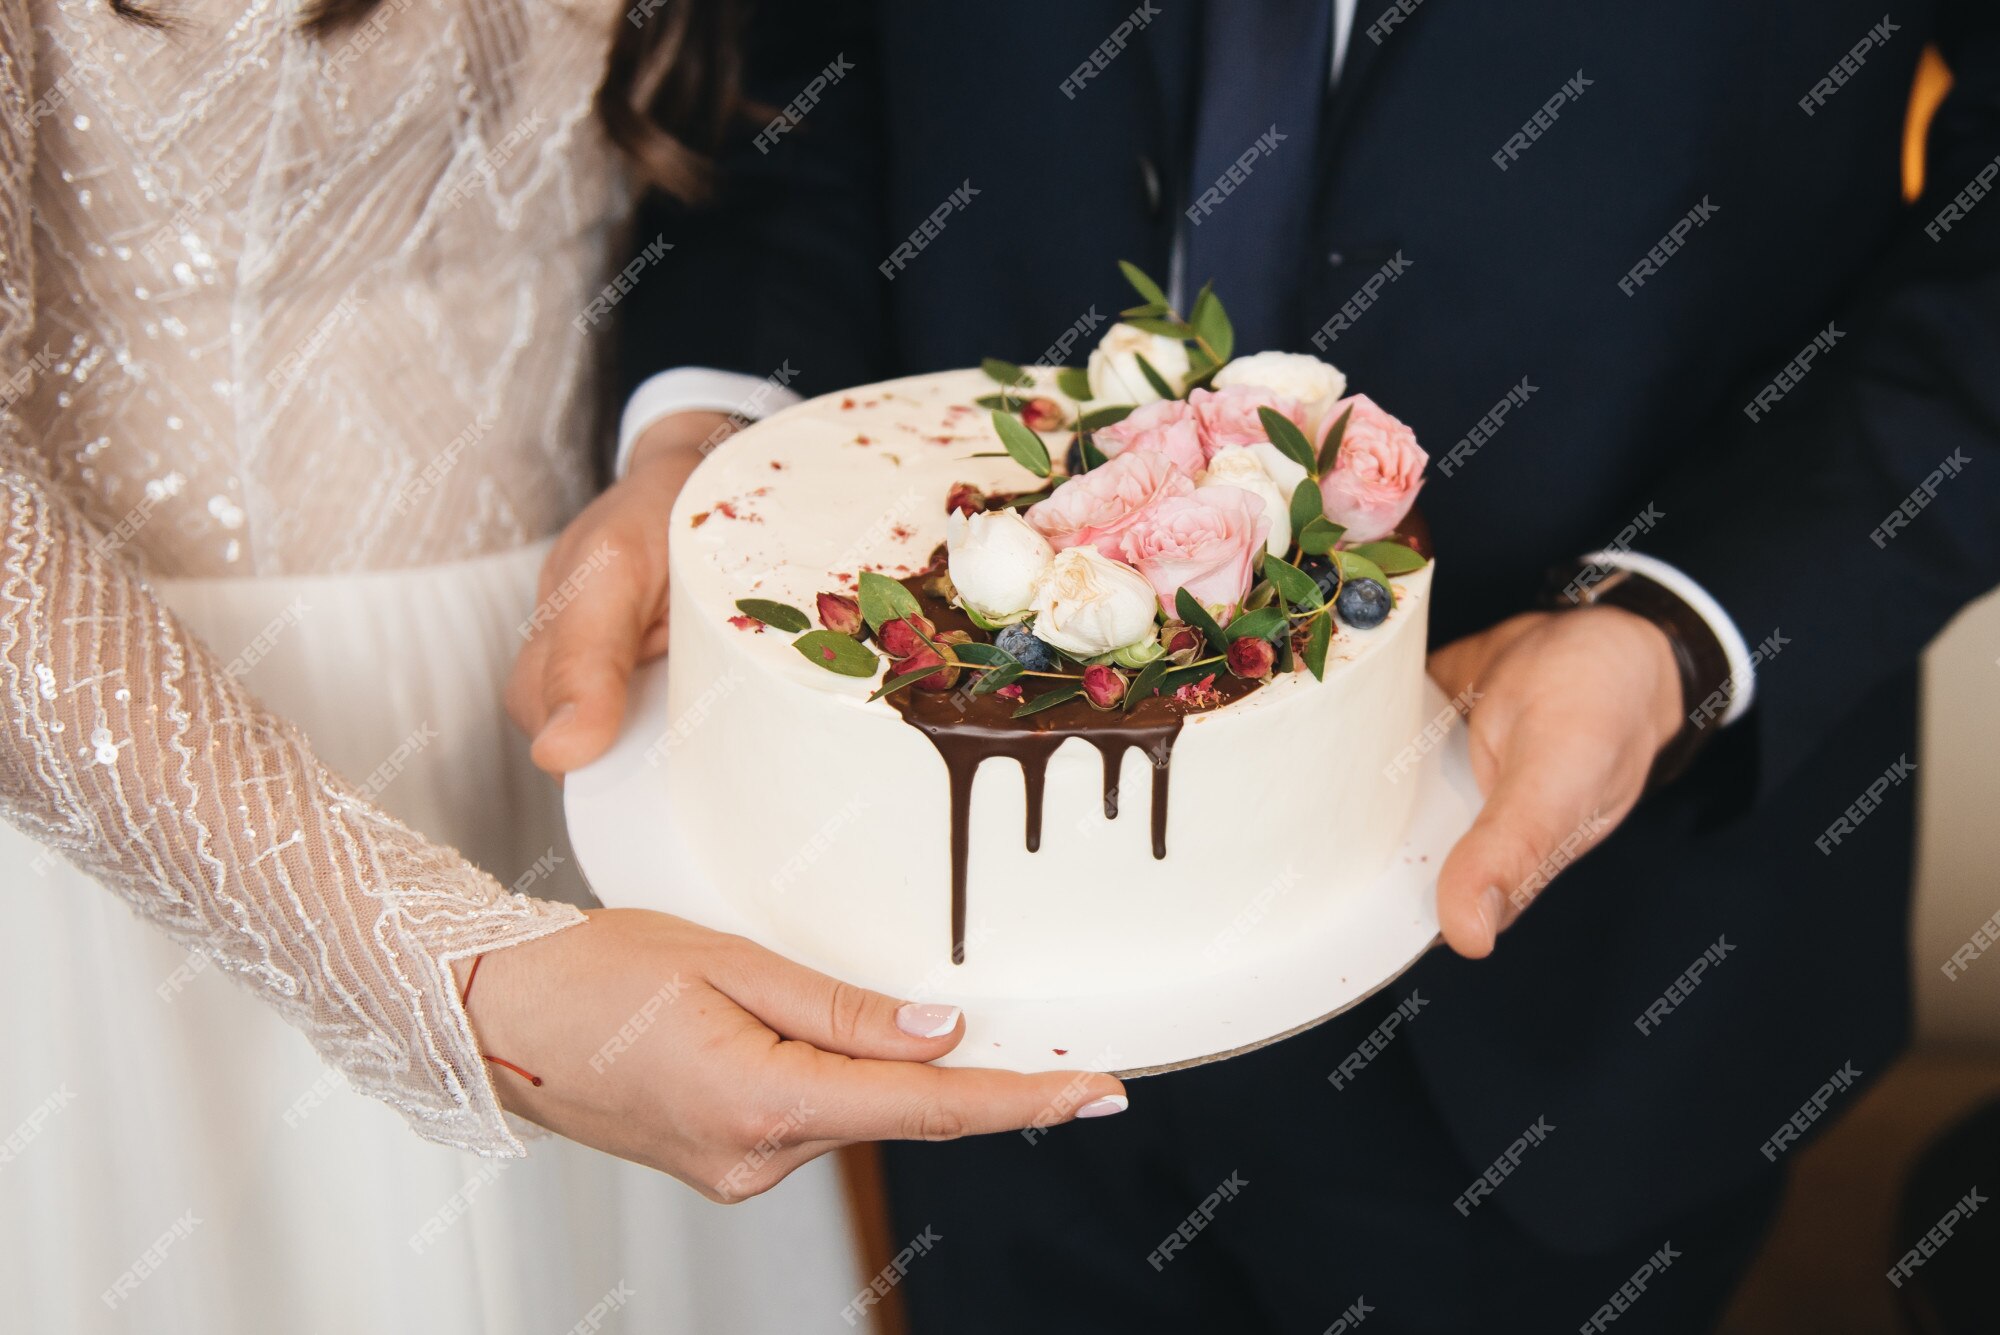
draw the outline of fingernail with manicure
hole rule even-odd
[[[1489,886],[1482,892],[1478,906],[1478,913],[1483,926],[1496,942],[1504,917],[1504,899],[1499,887]]]
[[[897,1027],[910,1036],[927,1039],[941,1037],[951,1032],[956,1025],[961,1014],[960,1007],[930,1004],[906,1003],[896,1010]]]
[[[1107,1095],[1092,1101],[1078,1108],[1076,1115],[1078,1119],[1104,1117],[1123,1112],[1129,1107],[1129,1100],[1124,1095]]]

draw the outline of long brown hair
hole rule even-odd
[[[712,184],[712,151],[741,108],[741,40],[747,0],[640,0],[620,26],[594,105],[610,139],[628,156],[651,183],[688,203],[707,197]],[[366,19],[383,0],[312,0],[301,26],[322,39]],[[173,14],[127,0],[108,0],[114,13],[139,25],[170,31],[176,24]]]

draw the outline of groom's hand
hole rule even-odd
[[[761,1193],[818,1155],[854,1142],[887,1139],[940,1139],[1055,1124],[1120,1111],[1125,1105],[1122,1083],[1106,1074],[1072,1072],[1031,1075],[926,1065],[956,1047],[965,1029],[957,1007],[895,1000],[800,967],[740,937],[717,933],[667,915],[639,910],[598,910],[583,925],[486,955],[467,1006],[483,1051],[541,1077],[540,1086],[501,1068],[492,1073],[505,1108],[567,1137],[672,1175],[713,1200],[736,1201]]]
[[[1653,758],[1682,725],[1682,692],[1666,634],[1637,614],[1607,607],[1518,616],[1440,649],[1430,657],[1429,673],[1452,699],[1468,701],[1471,768],[1487,800],[1478,818],[1445,859],[1438,879],[1438,914],[1445,942],[1462,955],[1481,958],[1493,950],[1497,937],[1565,866],[1615,828],[1640,798]]]
[[[537,765],[558,775],[579,768],[605,752],[617,735],[625,709],[628,678],[636,665],[664,653],[667,641],[667,521],[673,502],[706,449],[730,433],[731,420],[715,412],[683,412],[660,420],[635,442],[625,474],[567,525],[543,566],[528,641],[518,658],[505,695],[509,714],[534,741],[532,754]]]

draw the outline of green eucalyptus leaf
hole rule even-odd
[[[1122,421],[1135,410],[1135,405],[1122,404],[1099,408],[1085,414],[1079,419],[1078,426],[1086,432],[1093,432]]]
[[[1091,434],[1084,434],[1081,438],[1079,453],[1083,471],[1087,472],[1103,466],[1108,461],[1107,457],[1095,443]]]
[[[1077,368],[1064,367],[1058,371],[1056,381],[1059,391],[1071,399],[1081,402],[1090,400],[1093,396],[1088,377],[1087,372]]]
[[[1316,482],[1310,478],[1301,480],[1292,494],[1289,504],[1289,514],[1292,533],[1299,534],[1314,520],[1323,518],[1323,496]]]
[[[1323,610],[1310,619],[1307,639],[1302,655],[1303,660],[1316,679],[1323,681],[1326,657],[1331,638],[1332,624],[1331,611]]]
[[[1023,703],[1013,711],[1012,717],[1018,718],[1027,716],[1058,705],[1082,695],[1083,686],[1079,682],[1062,686],[1042,693]]]
[[[778,630],[791,633],[803,632],[811,628],[811,621],[802,611],[785,604],[764,599],[747,598],[738,600],[735,605],[742,613],[765,623]]]
[[[1293,607],[1320,607],[1324,601],[1316,581],[1302,570],[1278,557],[1266,555],[1263,573],[1277,588],[1279,594]]]
[[[1004,393],[980,396],[973,401],[976,406],[987,409],[1014,412],[1026,401],[1019,396],[1010,396]]]
[[[1319,452],[1315,471],[1320,475],[1324,475],[1332,470],[1337,458],[1353,410],[1350,406],[1340,416],[1329,431]]]
[[[1278,447],[1283,453],[1310,473],[1314,472],[1314,457],[1309,442],[1296,425],[1283,415],[1268,407],[1260,407],[1257,413],[1271,443]]]
[[[1168,303],[1168,298],[1160,285],[1136,265],[1121,259],[1118,263],[1121,271],[1126,279],[1145,301],[1165,307]]]
[[[915,596],[899,582],[878,572],[863,571],[859,574],[858,599],[863,616],[870,628],[878,632],[884,623],[902,618],[921,615],[921,606]]]
[[[881,665],[877,655],[852,637],[825,630],[808,631],[792,642],[794,647],[809,661],[822,668],[843,675],[861,678],[873,677]]]
[[[870,700],[879,699],[910,686],[942,670],[938,665],[926,667],[903,673],[887,680],[869,696]]]
[[[1309,554],[1324,555],[1331,552],[1345,534],[1345,528],[1326,519],[1322,516],[1315,516],[1299,531],[1296,539],[1302,552]]]
[[[1151,694],[1154,688],[1172,667],[1171,661],[1162,655],[1144,665],[1129,685],[1123,702],[1123,708],[1128,711],[1137,703]]]
[[[1033,386],[1033,379],[1018,365],[996,358],[984,358],[981,362],[981,369],[990,378],[1005,386],[1012,388],[1028,388]]]
[[[1235,336],[1233,327],[1219,299],[1213,294],[1212,283],[1204,285],[1191,311],[1190,321],[1195,333],[1213,349],[1218,362],[1227,362],[1232,357]]]
[[[1010,509],[1017,509],[1030,506],[1047,497],[1052,488],[1038,488],[1036,491],[1009,496],[1003,503],[1001,508]],[[987,626],[988,630],[993,626]]]
[[[1048,477],[1051,471],[1051,460],[1046,446],[1039,436],[1018,419],[1008,414],[996,411],[990,415],[993,425],[1007,451],[1019,464],[1038,477]]]
[[[995,668],[1020,665],[1015,657],[995,645],[976,642],[969,642],[951,646],[952,655],[961,662],[987,668]]]
[[[989,694],[1013,683],[1023,675],[1024,670],[1018,663],[1011,666],[994,668],[981,672],[972,685],[972,694],[977,695]]]
[[[1222,628],[1206,608],[1184,587],[1176,591],[1175,605],[1178,618],[1200,632],[1208,645],[1218,650],[1227,643],[1227,637]]]
[[[1151,387],[1164,399],[1172,399],[1179,396],[1162,374],[1142,354],[1135,354],[1135,359],[1139,368]]]
[[[1330,553],[1343,580],[1368,579],[1375,581],[1394,596],[1394,588],[1385,572],[1373,561],[1352,551],[1337,551]]]
[[[1185,340],[1194,336],[1192,327],[1183,322],[1157,317],[1137,317],[1124,322],[1129,325],[1144,332],[1172,339]]]
[[[1197,373],[1191,373],[1184,383],[1184,396],[1191,395],[1194,390],[1200,388],[1210,388],[1215,378],[1223,367],[1224,363],[1216,363]]]
[[[1160,318],[1171,317],[1174,313],[1165,302],[1148,302],[1123,309],[1119,312],[1121,321],[1137,318]]]
[[[1272,605],[1277,595],[1276,586],[1268,579],[1261,579],[1245,598],[1243,606],[1246,611],[1253,611]]]
[[[1266,607],[1243,613],[1231,621],[1224,632],[1226,638],[1230,643],[1243,638],[1269,638],[1288,622],[1284,611],[1276,607]]]
[[[1348,550],[1347,554],[1371,560],[1384,574],[1392,576],[1415,572],[1427,564],[1426,558],[1402,543],[1384,540],[1359,544]]]

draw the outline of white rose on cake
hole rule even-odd
[[[1075,546],[1058,553],[1041,574],[1030,606],[1035,614],[1034,633],[1045,642],[1076,657],[1087,658],[1140,643],[1152,637],[1159,600],[1150,582],[1131,566],[1103,555],[1093,546]]]
[[[946,535],[949,574],[960,603],[987,621],[996,623],[1020,618],[1028,608],[1039,579],[1056,554],[1052,545],[1015,509],[966,513],[954,509],[947,518]]]
[[[1311,355],[1269,351],[1230,361],[1217,374],[1213,383],[1218,389],[1239,386],[1260,388],[1297,402],[1307,415],[1306,433],[1309,439],[1319,441],[1331,420],[1327,412],[1346,394],[1347,378],[1338,368]]]
[[[1270,554],[1283,557],[1291,545],[1292,535],[1289,510],[1291,494],[1308,475],[1305,469],[1268,442],[1249,446],[1231,446],[1215,451],[1198,485],[1198,490],[1218,486],[1236,487],[1262,500],[1271,527],[1265,548]]]
[[[1162,397],[1151,385],[1138,364],[1141,356],[1173,387],[1179,389],[1190,368],[1186,346],[1181,341],[1148,333],[1124,322],[1113,325],[1088,358],[1087,373],[1094,402],[1109,405],[1131,404],[1143,405],[1159,401]]]

